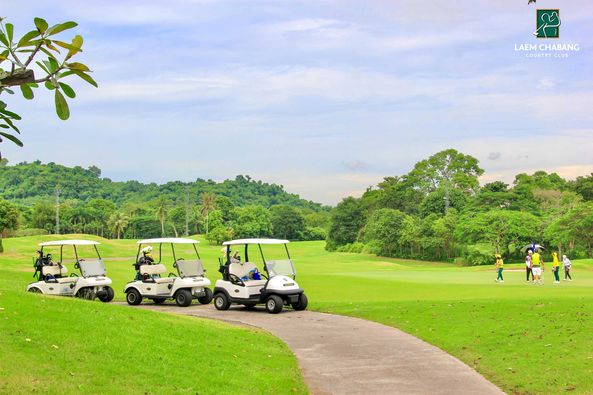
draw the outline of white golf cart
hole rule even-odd
[[[217,310],[228,310],[232,304],[241,304],[250,310],[257,304],[264,304],[269,313],[276,314],[280,312],[284,305],[289,305],[296,310],[303,310],[307,308],[308,301],[304,292],[295,281],[296,272],[287,247],[289,240],[267,239],[242,239],[223,242],[225,259],[220,259],[220,269],[223,279],[216,281],[214,292],[214,304]],[[283,245],[288,259],[276,260],[265,260],[262,245]],[[260,273],[255,264],[249,261],[249,245],[257,245],[263,262],[264,273]],[[231,250],[235,246],[244,246],[244,263],[237,255],[237,251],[232,257]]]
[[[136,279],[125,286],[124,291],[128,305],[139,305],[144,297],[150,299],[156,304],[160,304],[169,299],[174,299],[178,306],[185,307],[190,305],[195,297],[202,304],[210,304],[213,294],[211,289],[207,288],[211,283],[205,276],[205,270],[197,249],[199,241],[186,238],[158,238],[138,241],[138,252],[134,266],[137,272]],[[170,244],[173,258],[173,265],[177,270],[177,274],[169,273],[167,277],[160,277],[167,273],[167,269],[161,262],[163,256],[162,252],[163,244]],[[176,256],[175,245],[186,247],[191,246],[197,259],[189,260]],[[153,258],[147,259],[143,252],[143,246],[158,245],[159,252],[158,261],[154,262]]]
[[[35,271],[34,276],[38,281],[29,284],[27,288],[28,292],[65,296],[72,296],[92,300],[96,297],[103,302],[110,302],[114,296],[114,290],[109,286],[113,283],[110,278],[106,277],[106,269],[97,247],[100,243],[95,241],[85,240],[63,240],[39,243],[38,257],[34,262]],[[68,270],[64,264],[64,246],[72,246],[74,254],[74,268],[80,270],[80,275],[73,273],[68,276]],[[84,246],[92,246],[97,258],[89,259],[79,258],[79,251]],[[50,247],[59,247],[60,255],[60,260],[54,263],[52,253],[43,253]]]

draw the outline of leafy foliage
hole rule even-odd
[[[75,91],[63,80],[72,75],[76,76],[97,88],[97,84],[90,75],[90,69],[84,64],[70,60],[82,51],[83,39],[80,35],[76,35],[68,42],[57,39],[56,35],[77,26],[76,22],[70,21],[50,26],[43,18],[34,18],[35,29],[24,34],[18,41],[14,35],[14,25],[5,22],[0,17],[0,93],[15,94],[11,87],[18,86],[24,98],[28,100],[34,99],[34,90],[39,88],[41,84],[54,93],[54,98],[56,113],[60,119],[67,120],[71,114],[65,96],[71,99],[76,97]],[[8,104],[0,100],[0,142],[6,139],[22,147],[22,142],[17,136],[21,132],[14,122],[22,119],[19,115],[6,109]],[[35,60],[39,56],[44,56],[42,60]],[[35,74],[44,75],[37,78]]]

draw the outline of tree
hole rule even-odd
[[[13,204],[9,202],[4,200],[0,200],[0,253],[4,252],[3,251],[3,245],[2,240],[7,230],[11,230],[16,229],[18,223],[19,213],[17,207]]]
[[[76,34],[70,43],[55,39],[56,35],[66,30],[76,27],[77,23],[70,21],[50,26],[43,18],[34,18],[35,29],[23,35],[17,42],[14,35],[14,26],[10,23],[5,23],[3,18],[0,18],[0,94],[5,92],[11,94],[15,93],[9,88],[18,85],[24,98],[30,100],[34,98],[33,90],[44,84],[47,89],[54,91],[54,98],[57,115],[62,120],[68,119],[70,114],[68,104],[64,95],[72,99],[77,95],[70,85],[62,81],[70,75],[75,75],[97,88],[97,84],[89,74],[90,70],[86,65],[71,60],[77,53],[82,52],[83,38]],[[14,122],[22,119],[19,115],[7,110],[6,102],[0,101],[0,127],[5,131],[0,131],[0,143],[5,138],[20,146],[24,145],[17,136],[21,132]],[[45,58],[40,61],[33,62],[37,56],[42,54]],[[36,72],[41,72],[45,76],[38,78],[34,77]],[[36,65],[36,70],[32,69]]]
[[[454,188],[469,193],[476,192],[479,186],[478,177],[484,173],[483,169],[479,167],[477,159],[469,155],[465,155],[453,149],[448,149],[437,153],[428,158],[417,163],[414,168],[408,175],[410,181],[413,185],[424,193],[427,194],[440,188],[444,188],[445,212],[449,207],[449,199],[450,189]]]
[[[122,212],[114,212],[109,218],[108,223],[110,227],[111,231],[117,235],[117,239],[120,239],[120,235],[124,232],[129,222],[129,218]]]
[[[332,211],[331,218],[331,225],[328,234],[328,238],[326,248],[330,251],[340,246],[355,242],[361,229],[362,229],[366,221],[366,214],[361,199],[356,199],[352,197],[344,198]]]
[[[305,230],[305,220],[300,211],[293,207],[286,205],[277,205],[270,209],[273,234],[274,237],[282,238],[292,240],[296,240],[302,237]]]
[[[387,256],[396,256],[397,252],[401,251],[402,244],[401,240],[402,232],[407,216],[406,214],[398,210],[383,208],[375,211],[371,214],[365,227],[365,242],[375,243],[379,248],[380,255]]]
[[[580,204],[565,215],[564,219],[565,229],[568,228],[568,232],[576,242],[579,242],[585,245],[587,249],[588,258],[593,258],[593,202],[586,202]]]
[[[577,177],[575,181],[571,185],[572,189],[583,197],[584,200],[591,201],[593,200],[593,173],[589,174],[591,175],[585,176],[581,176]]]
[[[435,237],[445,253],[445,258],[452,258],[453,254],[455,239],[455,232],[458,221],[458,217],[457,210],[451,208],[445,215],[434,222],[432,227]]]
[[[264,237],[269,237],[272,233],[272,223],[270,217],[270,211],[262,206],[256,205],[251,205],[237,209],[237,219],[233,227],[234,235],[239,238]]]
[[[169,210],[169,201],[167,197],[161,196],[156,202],[155,213],[156,217],[159,221],[161,226],[161,237],[165,237],[165,222],[167,218]]]
[[[216,209],[216,195],[212,193],[202,193],[200,196],[200,210],[202,214],[206,217],[206,236],[209,232],[209,214],[211,211]]]
[[[486,212],[477,213],[469,213],[461,217],[457,229],[456,236],[460,239],[469,242],[475,242],[484,241],[490,243],[495,249],[496,253],[503,253],[508,256],[510,252],[509,248],[512,244],[516,247],[519,243],[529,243],[535,241],[539,241],[539,219],[531,213],[507,210],[493,209]]]
[[[33,208],[31,216],[31,224],[33,228],[44,229],[50,232],[55,230],[54,226],[55,214],[55,210],[53,205],[47,202],[38,202]]]

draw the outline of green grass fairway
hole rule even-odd
[[[553,284],[553,274],[547,268],[544,287],[525,284],[523,264],[505,265],[505,284],[495,284],[493,267],[464,268],[446,264],[390,259],[366,255],[325,252],[323,242],[291,243],[292,257],[297,267],[299,284],[306,289],[312,309],[361,317],[400,328],[443,349],[467,363],[509,393],[593,393],[593,338],[589,332],[593,325],[593,260],[573,261],[573,283]],[[216,324],[161,315],[118,306],[110,307],[82,301],[25,296],[21,293],[32,273],[31,260],[39,237],[4,240],[6,251],[0,261],[7,271],[0,278],[0,290],[10,290],[0,298],[1,315],[10,317],[8,309],[21,310],[16,303],[24,304],[27,315],[36,312],[39,304],[55,306],[56,311],[75,309],[84,316],[83,308],[93,312],[92,317],[113,317],[109,322],[119,326],[112,336],[122,336],[116,343],[121,349],[131,341],[146,358],[155,358],[153,354],[134,341],[132,322],[146,318],[136,330],[144,333],[156,331],[163,334],[150,339],[149,344],[159,344],[169,352],[170,338],[207,337]],[[219,324],[221,335],[183,355],[168,355],[176,361],[200,371],[201,391],[234,392],[237,387],[220,379],[219,367],[229,364],[231,350],[242,349],[251,355],[257,355],[240,376],[249,378],[249,382],[269,382],[269,389],[305,391],[301,380],[295,372],[294,360],[283,346],[260,333],[237,329],[246,339],[235,343],[222,334],[231,328]],[[132,265],[137,246],[131,240],[101,240],[109,276],[113,279],[117,299],[123,300],[122,286],[134,276]],[[146,388],[126,366],[124,353],[112,350],[108,358],[119,358],[114,372],[121,381],[140,392]],[[19,358],[19,364],[35,367],[34,352],[25,352],[30,343],[20,343],[15,336],[0,344]],[[203,243],[200,250],[212,282],[221,276],[217,271],[220,248]],[[288,360],[287,377],[281,385],[281,373],[277,373],[277,382],[272,383],[269,375],[263,378],[266,369],[282,369]],[[174,391],[181,391],[197,381],[176,381],[179,376],[165,382]],[[59,363],[59,371],[67,371],[81,361],[70,355]],[[23,374],[20,368],[10,368],[10,378],[36,377],[33,369]],[[85,351],[85,361],[95,361],[106,356],[95,348]],[[38,320],[28,329],[46,333],[51,324]],[[201,353],[208,356],[209,372],[202,370],[202,363],[194,363]],[[58,332],[64,337],[73,321],[67,321]],[[267,359],[270,346],[282,357]],[[273,245],[263,251],[270,260],[274,256]],[[215,349],[217,344],[229,352],[220,357]],[[85,325],[103,325],[104,321],[94,318]],[[250,255],[250,260],[260,263],[255,249]],[[181,256],[189,257],[189,249],[181,249]],[[152,370],[145,365],[136,365],[136,369]],[[91,389],[93,384],[90,378],[83,383]],[[3,333],[6,322],[0,320]],[[92,371],[99,376],[101,371],[97,368]],[[19,325],[23,326],[27,320],[22,318]],[[163,261],[172,270],[170,261]],[[46,356],[53,352],[45,348]],[[73,329],[81,333],[87,330]],[[151,360],[151,366],[159,364]],[[47,240],[57,237],[42,237]]]

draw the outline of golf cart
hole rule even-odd
[[[307,308],[308,301],[304,292],[295,281],[296,272],[287,247],[289,240],[265,239],[243,239],[223,242],[224,259],[220,258],[220,270],[223,278],[216,281],[214,292],[214,304],[217,310],[228,310],[232,304],[241,304],[250,310],[257,304],[264,304],[269,313],[276,314],[280,312],[284,305],[289,305],[296,310],[303,310]],[[283,245],[288,259],[276,260],[266,260],[263,253],[262,245]],[[263,267],[265,274],[259,272],[255,264],[249,261],[249,245],[257,245],[263,262]],[[244,246],[244,262],[241,261],[237,254],[231,255],[231,249],[235,246]]]
[[[202,304],[210,304],[213,295],[211,289],[206,287],[212,283],[205,277],[205,270],[196,246],[200,241],[186,238],[158,238],[138,241],[138,250],[136,261],[133,265],[136,270],[136,278],[125,286],[124,291],[128,305],[139,305],[144,297],[150,299],[156,304],[160,304],[169,299],[174,299],[178,306],[185,307],[189,306],[195,297]],[[173,258],[173,265],[178,273],[169,273],[167,277],[160,277],[168,272],[166,268],[161,262],[164,244],[170,244]],[[176,256],[175,245],[192,246],[197,259],[189,260]],[[159,256],[156,262],[150,255],[153,244],[158,246]]]
[[[92,300],[96,297],[103,302],[110,302],[114,296],[114,289],[109,285],[113,282],[106,275],[106,269],[97,247],[100,243],[88,240],[63,240],[46,242],[39,244],[38,256],[34,263],[36,281],[28,285],[27,290],[29,292],[65,296],[72,296]],[[72,246],[75,259],[74,268],[80,270],[80,276],[74,272],[68,276],[68,270],[64,264],[64,246]],[[92,246],[97,257],[92,259],[84,259],[79,257],[79,250],[83,246]],[[52,254],[43,252],[49,247],[60,247],[60,259],[56,263],[53,259]]]

